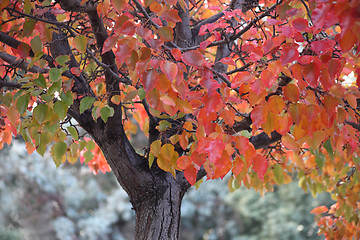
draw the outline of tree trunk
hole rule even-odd
[[[190,185],[186,180],[182,172],[177,172],[176,179],[169,173],[162,170],[155,164],[150,168],[146,159],[137,154],[126,137],[121,126],[117,129],[113,127],[108,131],[99,125],[83,124],[91,134],[102,150],[109,164],[119,183],[128,194],[136,214],[135,233],[135,240],[176,240],[179,238],[180,218],[180,211],[182,199]]]
[[[147,197],[138,202],[133,202],[134,209],[136,214],[135,239],[158,240],[177,240],[179,236],[180,220],[180,211],[182,199],[185,192],[184,192],[174,180],[170,181],[159,189],[157,186],[153,186],[154,192],[148,192]]]

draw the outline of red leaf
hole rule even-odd
[[[244,83],[249,83],[253,82],[254,76],[254,75],[246,71],[244,72],[240,72],[235,76],[233,81],[231,85],[231,88],[235,88],[239,87]]]
[[[280,58],[282,65],[284,65],[291,62],[296,61],[299,57],[299,53],[297,49],[299,45],[292,43],[290,44],[286,44],[283,46],[283,50]]]
[[[194,185],[196,182],[196,177],[197,171],[193,165],[191,165],[184,170],[184,175],[185,177],[191,185]]]
[[[155,71],[151,70],[150,71],[146,71],[142,73],[140,78],[142,82],[145,92],[149,92],[150,91],[154,88],[156,87],[157,83],[159,80],[158,74]]]
[[[360,68],[358,68],[354,71],[357,73],[357,78],[356,83],[359,88],[360,86]]]
[[[170,81],[173,81],[175,78],[178,72],[178,69],[175,63],[168,61],[163,61],[163,62],[160,66],[161,71],[163,72]]]
[[[136,33],[144,39],[148,41],[148,40],[152,38],[152,34],[151,30],[148,29],[141,26],[138,26],[136,29]]]
[[[17,48],[17,52],[20,56],[22,59],[26,59],[29,56],[30,50],[31,49],[29,45],[25,43],[21,43]]]
[[[311,87],[317,87],[318,81],[318,79],[320,75],[320,69],[317,63],[318,62],[311,62],[310,64],[306,65],[303,69],[302,74],[303,72],[303,77],[307,80]]]
[[[204,63],[204,59],[202,55],[199,51],[195,50],[193,50],[183,53],[181,58],[184,63],[190,66],[197,67],[202,67],[203,63]]]
[[[174,57],[176,61],[180,61],[181,59],[181,51],[179,49],[175,48],[171,50],[171,53],[173,57]]]
[[[115,54],[117,62],[119,62],[118,63],[120,67],[131,54],[132,50],[128,45],[124,43],[125,44],[118,44]]]
[[[234,59],[233,61],[230,57],[226,57],[222,59],[221,58],[220,62],[227,65],[231,65],[236,66],[235,61],[234,63]]]
[[[265,123],[268,112],[268,108],[266,106],[262,105],[259,105],[255,106],[251,113],[251,117],[254,127],[260,127],[261,124]]]
[[[298,18],[294,20],[293,21],[293,27],[299,31],[306,31],[306,30],[308,27],[308,21],[306,19],[302,18]]]
[[[262,181],[264,180],[264,176],[266,172],[268,167],[268,163],[266,158],[263,156],[259,154],[258,154],[254,157],[253,162],[253,168],[256,173],[257,171],[258,176]]]
[[[200,43],[200,48],[203,50],[205,50],[207,47],[211,42],[207,40]]]
[[[135,25],[130,21],[126,21],[122,26],[120,30],[117,32],[120,34],[124,34],[130,36],[134,35],[135,31]]]
[[[106,52],[110,51],[115,45],[119,39],[119,35],[118,37],[115,33],[114,35],[106,39],[103,45],[102,54],[104,54]]]
[[[325,53],[332,50],[331,48],[335,45],[335,42],[332,40],[322,40],[320,41],[316,41],[311,43],[311,48],[318,54]]]

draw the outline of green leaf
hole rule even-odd
[[[55,93],[55,92],[59,92],[61,89],[62,85],[62,81],[57,81],[55,82],[50,86],[48,90],[48,94],[51,95]]]
[[[57,68],[51,68],[49,72],[49,80],[52,82],[58,81],[60,78],[61,74],[61,70]]]
[[[17,109],[18,109],[20,114],[23,114],[26,110],[28,106],[30,98],[30,94],[28,92],[27,94],[23,95],[18,98],[16,103]]]
[[[59,167],[61,163],[61,161],[66,152],[67,148],[67,144],[64,142],[56,142],[52,147],[51,152],[54,159],[54,161],[57,167]]]
[[[323,145],[325,149],[326,149],[328,153],[332,160],[333,158],[334,160],[334,152],[331,145],[330,140],[329,138]]]
[[[55,113],[58,115],[60,120],[63,120],[66,116],[68,110],[68,106],[61,101],[56,101],[54,104],[53,108]]]
[[[78,139],[78,132],[77,131],[74,127],[70,126],[68,127],[67,128],[67,129],[73,138],[73,139],[77,141]]]
[[[165,120],[162,120],[158,123],[160,124],[156,127],[159,131],[163,131],[169,128],[171,128],[171,123],[169,123],[169,122]]]
[[[322,171],[322,169],[326,160],[326,159],[325,155],[317,150],[315,152],[315,160],[319,170]]]
[[[77,35],[74,39],[75,48],[81,53],[85,53],[86,49],[87,41],[86,37],[83,35]]]
[[[46,82],[45,78],[41,73],[38,78],[33,80],[34,84],[38,86],[39,87],[44,88],[48,87],[46,86]]]
[[[80,103],[80,108],[79,106],[80,114],[81,114],[86,110],[90,108],[91,108],[91,107],[95,101],[95,99],[91,97],[86,97],[82,99]]]
[[[140,88],[138,91],[138,95],[141,101],[142,100],[145,98],[146,94],[144,88]]]
[[[42,51],[43,47],[43,46],[42,42],[39,36],[35,36],[35,37],[31,39],[30,44],[32,49],[34,53],[38,53]]]
[[[38,153],[42,156],[43,156],[46,150],[47,146],[51,141],[52,139],[52,135],[48,132],[42,132],[39,137],[39,141],[36,149]]]
[[[84,155],[85,159],[84,164],[86,164],[93,159],[94,156],[91,151],[90,152],[89,150],[85,152]]]
[[[284,174],[282,168],[279,164],[275,164],[274,167],[273,171],[274,175],[274,179],[276,183],[276,184],[280,185],[283,184],[284,180]]]
[[[153,154],[151,153],[149,153],[149,157],[148,159],[149,165],[149,167],[150,169],[153,163],[155,158]]]
[[[80,142],[79,140],[79,151],[82,151],[86,146],[87,142],[85,140],[81,140]]]
[[[49,114],[48,114],[50,109],[49,108],[46,104],[39,104],[34,108],[33,113],[34,118],[40,123],[43,123],[47,118]]]
[[[70,59],[71,58],[67,55],[63,55],[58,57],[55,59],[60,65],[66,65],[66,64]]]
[[[107,122],[108,118],[113,116],[114,114],[114,109],[112,107],[106,106],[104,107],[100,110],[101,118],[105,123]]]
[[[68,106],[72,105],[73,103],[73,96],[71,92],[69,91],[65,92],[67,93],[61,92],[60,97],[62,102],[66,104]]]
[[[23,36],[31,36],[33,32],[33,31],[35,28],[35,24],[34,20],[30,19],[26,20],[25,21],[23,24]]]
[[[86,142],[86,148],[89,150],[93,150],[95,147],[96,146],[94,141],[90,141]]]

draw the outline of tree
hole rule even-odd
[[[29,153],[35,150],[42,155],[51,143],[51,153],[57,166],[66,161],[74,163],[79,156],[95,170],[107,170],[106,160],[120,184],[128,194],[136,214],[135,239],[178,239],[181,200],[189,187],[204,178],[210,179],[221,178],[231,172],[229,187],[236,188],[241,184],[261,192],[271,191],[273,185],[291,182],[291,174],[297,173],[300,185],[315,195],[322,191],[330,192],[337,203],[329,209],[322,207],[313,210],[320,226],[320,232],[330,239],[345,237],[359,238],[359,143],[358,136],[360,128],[358,106],[360,79],[351,84],[343,81],[346,77],[359,75],[360,3],[354,0],[330,1],[279,1],[234,0],[225,3],[214,1],[160,1],[116,0],[92,1],[66,0],[62,1],[7,0],[0,2],[1,10],[0,56],[1,60],[0,147],[19,134],[24,138]],[[148,136],[148,145],[137,151],[129,140],[138,129]],[[93,138],[101,151],[90,141],[84,139],[80,127]]]

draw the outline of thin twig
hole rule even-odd
[[[114,79],[118,81],[128,85],[132,83],[131,82],[130,79],[122,78],[117,74],[113,71],[112,70],[109,66],[105,64],[95,57],[93,53],[87,48],[86,49],[86,50],[90,57],[100,66],[110,73]]]

